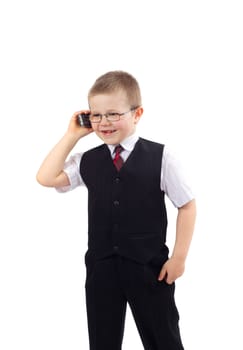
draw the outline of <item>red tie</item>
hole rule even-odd
[[[117,145],[115,148],[115,156],[113,160],[113,162],[116,167],[118,171],[120,170],[124,162],[121,156],[120,157],[120,153],[123,151],[123,147],[121,145]]]

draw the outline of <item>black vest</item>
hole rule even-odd
[[[136,144],[135,147],[119,172],[118,172],[113,164],[110,152],[106,144],[104,144],[88,151],[84,153],[80,165],[80,173],[88,189],[88,254],[97,259],[103,258],[110,255],[118,254],[143,263],[148,261],[162,250],[167,254],[168,252],[165,243],[166,237],[167,219],[164,195],[160,188],[161,165],[164,146],[160,144],[140,138]]]

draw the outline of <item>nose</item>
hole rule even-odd
[[[105,125],[110,124],[110,123],[107,118],[105,114],[103,114],[101,118],[100,125]]]

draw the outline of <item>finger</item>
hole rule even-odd
[[[170,285],[174,283],[174,279],[168,277],[168,274],[165,279],[166,283]]]
[[[162,268],[158,277],[158,280],[161,281],[166,277],[167,273],[166,269],[164,268]]]

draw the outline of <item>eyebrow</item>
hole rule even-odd
[[[113,108],[114,109],[110,109],[106,110],[105,114],[106,113],[112,112],[119,113],[118,110]],[[94,114],[102,114],[102,113],[95,110],[91,112]]]

